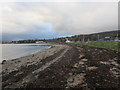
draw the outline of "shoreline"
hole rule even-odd
[[[41,59],[46,58],[44,57],[44,53],[50,52],[49,51],[53,51],[51,49],[54,49],[55,48],[55,49],[58,49],[56,47],[59,47],[59,45],[57,46],[57,45],[49,45],[49,46],[52,46],[50,48],[44,49],[40,51],[37,51],[37,52],[33,52],[34,53],[28,54],[28,55],[14,59],[7,60],[2,63],[1,63],[3,66],[4,64],[9,64],[8,66],[11,65],[10,63],[14,64],[13,63],[16,64],[22,61],[22,62],[27,62],[28,63],[29,62],[29,59],[30,57],[38,56],[40,53],[42,58]],[[21,66],[23,63],[21,63]],[[34,59],[32,61],[34,61]],[[28,60],[28,62],[26,60]],[[14,67],[15,69],[16,67]],[[53,53],[54,54],[54,52]],[[24,63],[24,64],[26,64]],[[61,45],[60,45],[61,46]],[[57,51],[57,50],[56,51]],[[59,50],[58,51],[59,51]],[[49,56],[49,55],[48,55]],[[47,56],[46,56],[47,57]],[[15,65],[16,66],[16,65]],[[11,66],[10,66],[11,67]],[[9,67],[8,68],[9,68]],[[3,71],[4,71],[4,70]]]
[[[23,56],[15,57],[17,58],[7,59],[2,59],[2,62],[1,60],[0,64],[5,62],[9,60],[19,59],[20,58],[28,56],[32,54],[34,54],[42,51],[47,49],[52,48],[52,45],[48,44],[32,44],[36,46],[36,45],[39,46],[48,46],[48,48],[43,49],[29,53]],[[23,44],[24,45],[33,45],[31,44]],[[9,45],[9,44],[8,43],[8,45]],[[12,44],[11,43],[11,45],[12,45]],[[14,43],[14,45],[15,45],[15,44]],[[20,45],[20,44],[19,43],[19,45]],[[22,44],[21,44],[21,45],[22,45]]]
[[[120,70],[119,71],[120,66],[120,62],[118,62],[119,56],[117,52],[105,49],[87,46],[81,45],[53,45],[53,48],[50,48],[41,52],[18,59],[11,61],[6,62],[3,64],[2,75],[3,81],[2,88],[5,90],[9,89],[13,90],[17,88],[25,89],[36,88],[82,88],[86,90],[95,90],[96,88],[113,89],[111,88],[120,89],[119,84]]]

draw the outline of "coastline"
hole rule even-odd
[[[118,52],[113,51],[101,48],[91,47],[87,46],[71,45],[61,45],[57,44],[59,45],[52,45],[52,48],[47,49],[40,52],[17,59],[5,62],[2,66],[3,66],[2,73],[3,82],[2,83],[2,88],[5,90],[9,89],[13,90],[17,88],[27,88],[25,89],[34,88],[83,88],[87,90],[93,90],[96,88],[119,88],[119,79],[118,81],[120,71],[119,68],[120,68],[120,64],[117,60],[119,59]]]
[[[15,59],[7,60],[3,63],[1,64],[5,65],[1,67],[3,67],[3,68],[2,69],[3,73],[6,68],[8,71],[10,66],[10,70],[12,66],[12,68],[12,69],[14,72],[14,68],[20,67],[27,64],[28,63],[29,63],[33,61],[34,63],[35,58],[34,60],[35,57],[39,57],[40,60],[41,58],[41,60],[47,57],[49,57],[49,56],[54,54],[54,53],[59,51],[59,49],[62,49],[60,44],[60,48],[59,45],[48,45],[52,47],[45,49],[44,49],[40,51],[34,52],[28,55],[21,57]],[[17,66],[17,63],[18,65],[21,61],[21,66]],[[45,56],[45,53],[47,53],[49,54]],[[5,67],[4,66],[8,66],[8,67]],[[32,58],[33,56],[34,58]],[[11,65],[15,65],[13,66]],[[9,71],[8,72],[9,74]]]
[[[16,57],[9,59],[2,59],[1,57],[2,61],[0,63],[3,63],[9,60],[17,59],[28,56],[29,55],[37,53],[37,52],[41,52],[41,51],[45,49],[42,49],[40,50],[34,51],[26,54],[26,55]],[[30,44],[14,44],[15,45],[30,45],[33,46],[33,45],[37,46],[35,45],[40,46],[48,46],[48,48],[44,48],[47,49],[48,49],[52,47],[52,45],[48,44],[32,44],[34,45]],[[8,45],[12,45],[12,44],[8,44]],[[1,45],[1,47],[2,47],[2,46]]]

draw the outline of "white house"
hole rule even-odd
[[[66,43],[70,43],[71,41],[66,38]]]
[[[44,44],[46,42],[40,41],[36,41],[36,44]]]

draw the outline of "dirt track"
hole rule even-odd
[[[16,88],[51,88],[84,88],[84,90],[93,90],[96,88],[106,88],[107,90],[118,89],[116,88],[120,89],[120,85],[119,81],[120,75],[120,64],[118,54],[120,53],[113,51],[111,51],[106,49],[90,47],[86,46],[73,45],[69,45],[65,47],[56,52],[48,57],[46,57],[43,59],[34,64],[30,64],[30,65],[27,64],[21,67],[17,70],[14,70],[8,73],[7,74],[4,70],[3,74],[2,79],[3,77],[3,90],[6,89],[12,89],[12,90]],[[20,62],[16,63],[19,64],[19,63]],[[4,63],[3,66],[5,65]]]

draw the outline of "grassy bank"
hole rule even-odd
[[[120,41],[100,41],[96,42],[89,42],[79,43],[75,43],[73,44],[78,44],[91,46],[95,47],[104,48],[117,51],[120,51]]]

